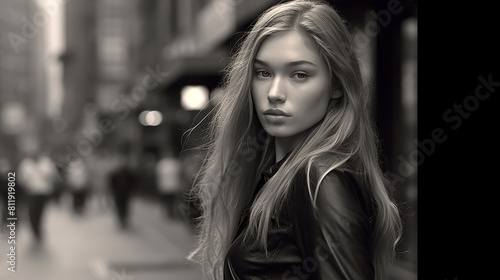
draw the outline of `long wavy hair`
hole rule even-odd
[[[370,114],[370,103],[369,92],[364,85],[354,45],[344,19],[327,2],[299,0],[275,5],[264,12],[247,33],[237,52],[233,55],[224,75],[222,99],[216,106],[207,132],[206,156],[193,186],[193,193],[200,203],[201,214],[198,226],[198,244],[187,258],[200,263],[205,276],[209,279],[222,279],[224,259],[234,237],[240,213],[252,196],[261,173],[274,159],[274,139],[264,131],[257,117],[251,97],[251,87],[254,59],[263,41],[274,33],[297,29],[314,41],[321,56],[327,63],[332,79],[332,86],[342,91],[342,98],[331,100],[326,114],[322,120],[312,127],[286,160],[280,169],[267,183],[251,208],[248,230],[265,251],[270,217],[278,211],[286,198],[294,174],[302,170],[306,170],[308,178],[315,166],[328,166],[323,174],[318,174],[319,182],[307,182],[313,206],[316,198],[312,184],[319,186],[323,177],[332,170],[345,167],[360,175],[363,181],[360,185],[367,188],[376,211],[373,218],[373,262],[378,280],[382,279],[386,268],[395,258],[395,247],[401,233],[401,222],[398,209],[391,198],[391,185],[379,166],[378,138]]]

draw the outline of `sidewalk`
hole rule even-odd
[[[130,229],[122,232],[119,228],[112,208],[104,209],[93,204],[81,217],[75,216],[70,210],[67,200],[63,199],[60,204],[50,204],[46,210],[43,225],[45,236],[44,244],[39,247],[34,245],[26,215],[19,219],[16,229],[16,273],[8,271],[8,262],[9,244],[7,244],[7,232],[0,234],[0,280],[7,280],[160,280],[200,280],[201,276],[197,267],[188,263],[185,258],[194,242],[193,235],[182,221],[171,221],[164,219],[158,204],[134,198],[130,211],[131,218]]]

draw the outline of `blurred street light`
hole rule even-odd
[[[203,108],[207,103],[209,99],[209,90],[203,84],[198,86],[184,86],[181,91],[181,105],[183,109],[188,110],[199,110]]]
[[[156,126],[160,125],[163,120],[163,116],[161,112],[154,110],[153,111],[145,110],[139,114],[139,122],[144,126]]]

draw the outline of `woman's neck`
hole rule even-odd
[[[305,134],[305,132],[304,132],[288,137],[275,137],[275,158],[276,162],[278,162],[283,159],[286,155],[288,153],[293,150],[300,141],[301,141]]]

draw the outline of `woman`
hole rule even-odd
[[[332,7],[322,2],[314,1],[293,1],[274,6],[262,14],[246,37],[227,70],[224,93],[209,130],[208,153],[196,182],[195,189],[202,211],[199,227],[199,244],[188,258],[200,262],[207,279],[384,279],[385,269],[395,256],[395,245],[402,229],[397,208],[390,198],[389,186],[378,165],[376,137],[369,115],[369,99],[363,85],[358,59],[353,51],[353,43],[343,20]]]

